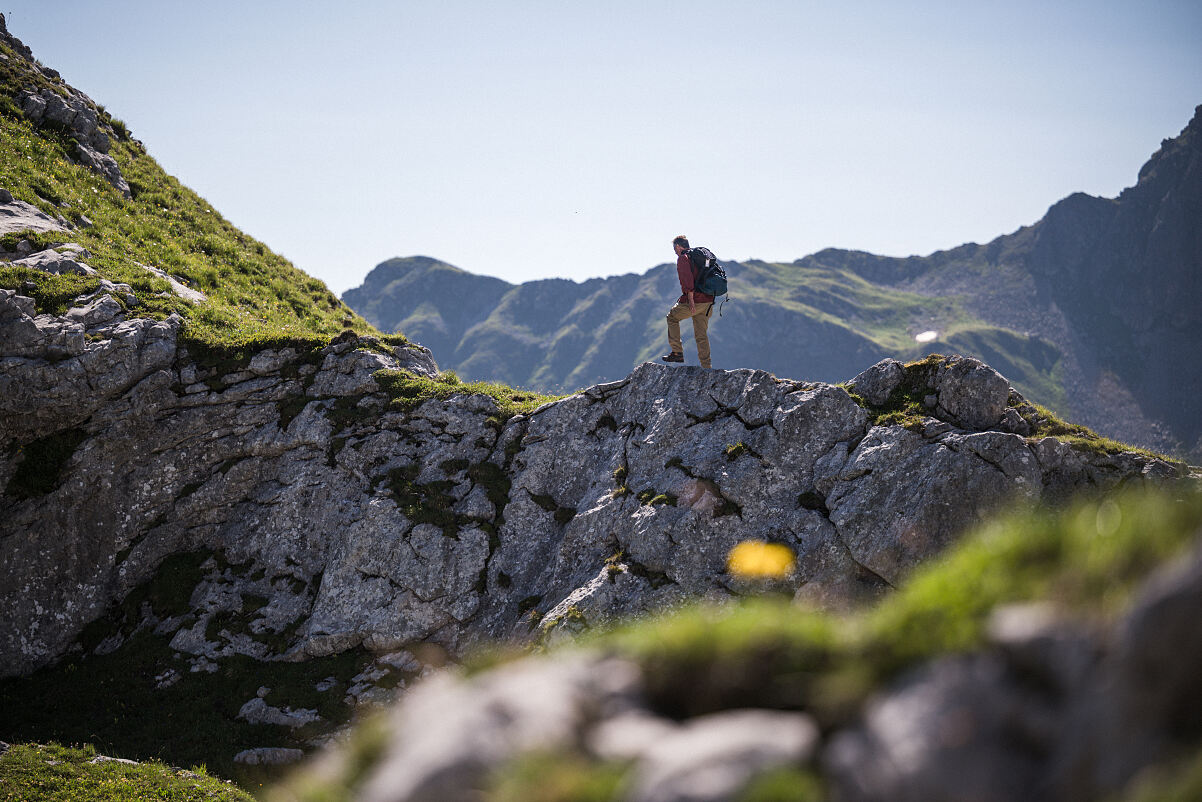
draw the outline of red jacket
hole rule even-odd
[[[682,293],[677,303],[687,304],[689,291],[694,291],[694,303],[698,306],[715,301],[713,296],[699,291],[694,290],[696,275],[691,261],[686,251],[678,254],[677,271]]]

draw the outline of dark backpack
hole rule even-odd
[[[686,251],[696,274],[694,285],[696,290],[715,297],[727,294],[727,277],[717,258],[711,251],[704,247],[695,247]]]

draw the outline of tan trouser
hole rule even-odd
[[[680,330],[680,321],[692,317],[693,329],[697,347],[699,361],[702,367],[711,368],[710,349],[707,331],[712,302],[697,303],[693,313],[687,303],[677,303],[666,313],[669,347],[673,353],[684,354]]]

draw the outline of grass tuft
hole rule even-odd
[[[498,383],[481,381],[464,383],[453,373],[444,373],[432,379],[403,370],[381,370],[372,375],[377,383],[391,399],[391,408],[399,410],[412,410],[428,399],[446,400],[454,396],[467,395],[482,395],[490,397],[496,403],[502,420],[521,414],[529,413],[546,403],[567,396],[552,396],[520,390]]]

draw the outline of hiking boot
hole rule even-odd
[[[685,361],[682,353],[669,352],[669,353],[661,357],[661,361],[672,363],[682,363]]]

